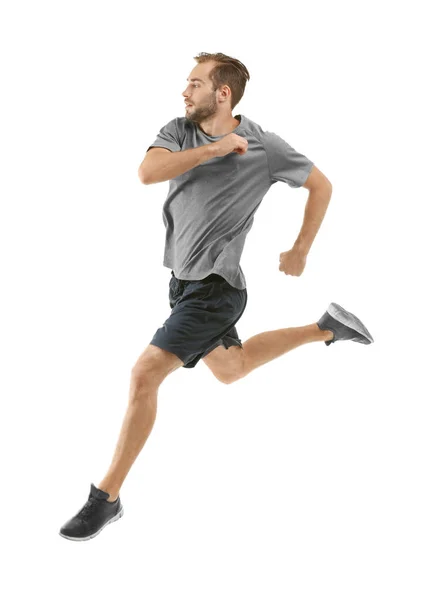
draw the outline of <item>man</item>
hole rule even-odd
[[[166,243],[163,265],[172,270],[169,286],[170,315],[132,368],[129,404],[111,466],[98,487],[91,485],[89,498],[81,510],[61,528],[60,534],[70,540],[87,540],[95,536],[107,525],[124,515],[119,493],[123,482],[152,429],[156,415],[158,387],[166,377],[180,367],[192,368],[202,359],[218,380],[226,384],[236,381],[260,366],[305,343],[323,340],[327,346],[343,339],[370,345],[373,338],[358,318],[337,304],[331,303],[319,321],[310,325],[260,333],[242,344],[235,327],[245,309],[247,301],[246,283],[240,260],[246,236],[252,225],[255,212],[272,184],[280,180],[295,188],[303,186],[310,191],[300,234],[291,249],[280,254],[279,270],[288,275],[300,276],[305,268],[306,258],[330,201],[332,188],[328,179],[307,157],[297,152],[276,134],[263,131],[261,127],[243,115],[232,116],[232,110],[242,96],[249,73],[242,63],[223,54],[202,54],[194,58],[199,62],[190,73],[184,92],[185,115],[166,123],[149,149],[138,171],[140,180],[147,185],[169,180],[169,194],[163,208],[163,217],[166,228]]]

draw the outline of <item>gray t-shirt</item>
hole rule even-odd
[[[254,215],[269,188],[278,181],[284,182],[294,189],[304,185],[314,163],[305,156],[295,150],[277,134],[263,130],[260,126],[243,115],[235,115],[240,124],[232,132],[247,139],[248,151],[242,155],[232,152],[222,157],[215,157],[170,180],[168,195],[163,207],[163,219],[166,229],[165,251],[163,265],[172,270],[177,278],[188,280],[202,279],[213,273],[221,275],[234,287],[240,289],[246,288],[246,281],[240,263],[246,237],[253,224]],[[225,136],[211,136],[204,133],[197,124],[182,117],[177,117],[166,124],[159,132],[155,140],[149,147],[163,147],[175,152],[197,147],[217,141]]]

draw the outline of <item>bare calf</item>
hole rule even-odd
[[[176,355],[150,344],[140,356],[132,369],[128,405],[115,451],[111,464],[105,476],[97,487],[110,494],[109,501],[115,500],[128,473],[136,458],[142,449],[153,427],[156,417],[158,388],[166,377],[184,364]]]
[[[260,366],[274,359],[303,344],[318,341],[327,341],[333,338],[333,333],[328,330],[321,330],[316,323],[307,326],[286,328],[260,333],[243,342],[243,348],[236,346],[232,346],[227,349],[220,345],[202,359],[218,380],[228,385],[240,379]]]

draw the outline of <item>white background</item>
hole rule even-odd
[[[1,584],[4,598],[138,598],[211,600],[445,599],[444,569],[446,528],[444,368],[444,136],[444,31],[439,2],[359,2],[249,3],[163,3],[159,11],[150,2],[14,2],[1,10],[2,91],[1,96],[1,357],[2,545],[7,551]],[[279,272],[279,253],[290,249],[300,230],[308,191],[278,183],[266,194],[246,243],[241,263],[247,279],[248,305],[236,327],[243,341],[260,332],[316,322],[333,300],[359,316],[375,338],[374,345],[314,343],[292,350],[231,385],[220,384],[202,361],[193,369],[178,368],[160,387],[155,427],[121,489],[125,517],[85,544],[60,538],[59,529],[87,500],[91,482],[98,486],[110,463],[127,405],[131,367],[169,314],[168,289],[170,270],[162,266],[165,232],[161,214],[169,183],[144,186],[136,174],[146,150],[164,124],[184,112],[182,93],[198,52],[223,52],[244,62],[250,73],[243,100],[233,109],[279,135],[314,162],[333,183],[332,199],[301,278]]]

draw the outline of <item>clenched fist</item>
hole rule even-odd
[[[302,251],[298,249],[292,249],[287,251],[280,254],[280,260],[279,271],[281,271],[288,275],[300,276],[304,270],[306,264],[306,260],[307,254]]]

